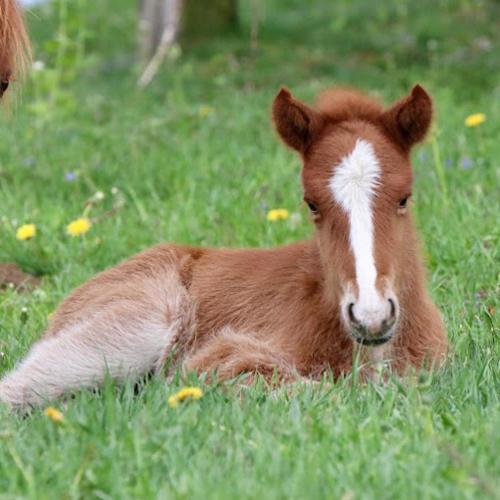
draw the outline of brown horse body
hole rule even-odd
[[[422,140],[431,122],[432,101],[419,85],[410,94],[387,109],[374,100],[352,90],[336,89],[321,95],[316,110],[295,99],[283,88],[273,103],[273,118],[282,140],[301,155],[304,197],[316,227],[314,239],[275,249],[206,249],[170,244],[158,245],[94,277],[71,294],[57,309],[46,332],[16,369],[0,380],[0,399],[14,407],[38,405],[79,388],[100,385],[107,374],[118,380],[160,369],[167,359],[180,360],[186,369],[214,373],[223,380],[246,372],[284,380],[318,376],[329,369],[337,376],[350,372],[355,354],[359,353],[363,372],[370,377],[372,362],[381,362],[397,373],[442,361],[447,343],[441,316],[426,292],[424,271],[414,227],[407,203],[411,194],[412,174],[409,158],[411,146]],[[0,76],[8,83],[17,54],[26,53],[27,42],[19,12],[11,0],[0,0],[1,30]]]

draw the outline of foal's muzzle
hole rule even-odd
[[[346,304],[346,310],[343,317],[347,318],[350,334],[356,342],[362,345],[371,346],[375,346],[383,344],[389,341],[393,337],[394,329],[398,316],[398,310],[396,298],[385,298],[370,305],[357,304],[353,302]]]

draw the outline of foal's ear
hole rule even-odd
[[[410,149],[414,144],[423,140],[428,130],[432,120],[432,100],[430,96],[423,87],[417,84],[413,88],[410,94],[398,101],[382,114],[381,119],[384,126],[405,149]]]
[[[289,146],[298,151],[303,153],[310,144],[315,134],[321,128],[322,119],[320,114],[305,104],[293,98],[290,92],[286,88],[282,87],[274,100],[272,108],[272,114],[276,129],[285,143]]]

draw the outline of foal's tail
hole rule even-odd
[[[0,0],[0,99],[8,87],[11,80],[18,80],[27,70],[29,61],[31,60],[31,51],[28,36],[25,27],[21,9],[16,0]]]

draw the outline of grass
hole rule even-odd
[[[376,387],[345,380],[315,388],[299,386],[270,393],[258,384],[240,396],[232,387],[191,382],[204,388],[204,398],[173,410],[165,402],[183,383],[176,377],[169,386],[159,377],[140,387],[107,385],[100,393],[81,392],[61,407],[66,423],[57,426],[39,411],[24,420],[0,408],[0,498],[419,498],[499,498],[500,405],[498,304],[499,238],[498,168],[500,123],[498,4],[492,1],[310,2],[274,0],[265,4],[257,52],[250,51],[245,6],[242,33],[197,44],[167,66],[146,91],[138,91],[133,63],[135,10],[116,1],[98,3],[87,13],[83,2],[72,3],[62,28],[71,34],[85,28],[85,55],[78,54],[82,46],[54,42],[54,30],[61,29],[56,8],[45,6],[29,17],[37,58],[46,61],[46,70],[33,74],[16,106],[0,122],[0,261],[15,261],[27,271],[43,275],[42,286],[28,295],[6,290],[0,294],[0,373],[11,368],[43,330],[48,315],[71,289],[93,274],[154,243],[165,240],[212,246],[274,246],[307,237],[311,231],[301,200],[298,159],[278,143],[270,127],[269,106],[280,84],[288,85],[298,97],[311,100],[318,90],[335,83],[351,84],[377,93],[388,102],[404,94],[417,81],[425,85],[435,97],[438,117],[431,136],[413,155],[416,179],[414,208],[429,265],[429,286],[446,319],[451,345],[449,361],[441,371]],[[91,208],[90,217],[100,217],[118,205],[116,212],[101,218],[83,238],[69,238],[64,227],[84,212],[85,202],[101,190],[106,197]],[[36,223],[38,234],[32,241],[16,241],[14,229],[24,222]],[[291,220],[269,224],[265,218],[267,210],[278,206],[298,215]],[[466,115],[484,111],[488,121],[473,130],[463,125]],[[68,172],[77,173],[73,182],[64,179]]]

